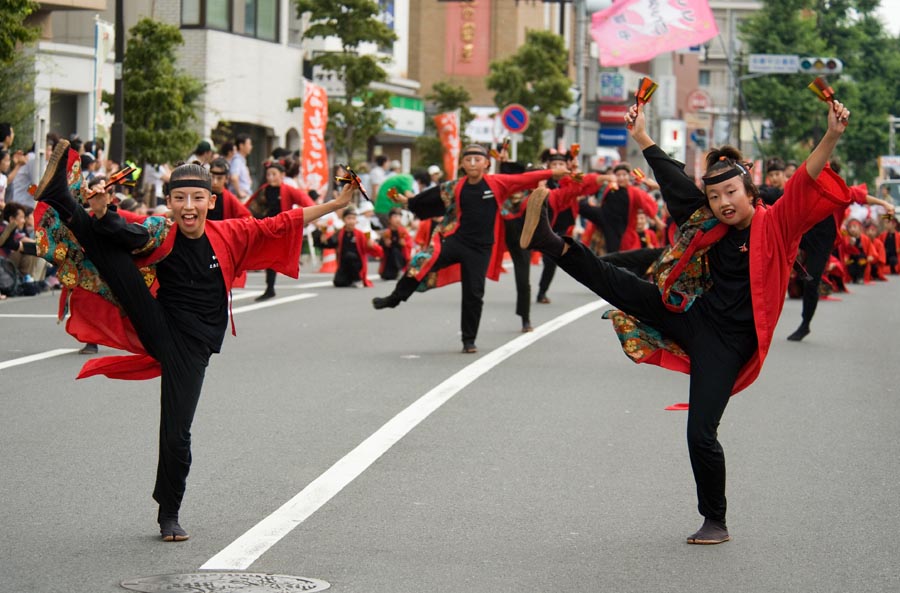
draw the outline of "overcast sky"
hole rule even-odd
[[[892,34],[896,35],[900,34],[900,0],[882,0],[880,9],[879,10],[880,15],[884,18],[886,27]]]

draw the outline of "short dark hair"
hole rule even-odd
[[[631,173],[631,167],[629,163],[625,162],[622,162],[616,165],[615,165],[613,169],[613,173],[615,173],[621,170],[623,170],[628,173]]]
[[[282,159],[291,155],[291,151],[285,148],[281,147],[277,147],[272,151],[271,155],[273,159]]]
[[[187,164],[182,164],[173,169],[170,175],[170,182],[185,179],[196,179],[210,183],[210,174],[208,170],[201,165],[194,163],[185,163]]]
[[[383,167],[386,162],[387,164],[388,158],[386,155],[380,155],[375,158],[375,162],[377,166],[382,167]]]
[[[235,136],[234,146],[237,147],[243,144],[250,139],[249,135],[245,133],[240,133]]]
[[[12,127],[11,123],[7,122],[0,122],[0,140],[7,138],[12,132]]]
[[[227,141],[220,146],[219,153],[223,156],[234,150],[234,143]]]
[[[2,220],[6,221],[13,217],[17,216],[19,211],[27,212],[24,205],[14,202],[7,202],[3,208],[2,213]]]
[[[347,207],[342,214],[342,219],[346,219],[349,216],[356,216],[359,214],[358,213],[355,209]]]
[[[402,216],[402,211],[400,208],[396,207],[392,207],[388,212],[388,216],[390,217],[395,215]]]
[[[210,164],[210,172],[214,169],[219,170],[223,170],[226,176],[230,171],[230,166],[226,158],[220,157],[216,157]]]
[[[779,157],[772,157],[767,160],[765,164],[765,169],[767,174],[774,171],[785,171],[785,162]]]

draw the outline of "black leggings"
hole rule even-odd
[[[756,332],[732,332],[711,321],[703,314],[699,300],[685,313],[677,314],[665,309],[657,286],[596,256],[582,244],[568,240],[569,250],[557,260],[560,267],[613,306],[649,325],[678,342],[691,358],[689,409],[687,425],[687,439],[692,468],[697,488],[699,513],[705,517],[724,522],[726,513],[725,480],[726,476],[724,452],[717,439],[717,429],[739,372],[757,349]]]
[[[177,512],[181,504],[191,463],[191,425],[198,402],[211,350],[206,344],[182,332],[166,313],[162,305],[152,296],[120,235],[109,235],[103,232],[103,221],[96,221],[82,209],[57,196],[47,201],[56,206],[55,201],[62,201],[58,210],[64,218],[66,213],[71,213],[71,219],[65,223],[72,232],[126,313],[146,351],[161,364],[161,407],[159,437],[159,458],[153,498],[167,511]]]
[[[440,254],[430,270],[434,272],[454,264],[461,264],[461,289],[462,293],[461,322],[462,343],[475,343],[482,313],[487,271],[490,265],[491,247],[480,248],[472,246],[451,236],[443,241]],[[416,290],[420,281],[405,274],[398,282],[393,293],[405,302]]]
[[[530,283],[531,251],[527,249],[522,249],[519,243],[524,222],[524,217],[504,221],[505,229],[505,241],[513,264],[517,295],[515,313],[525,321],[530,321],[530,298],[531,290]]]

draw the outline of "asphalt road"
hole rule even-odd
[[[533,321],[539,331],[521,339],[511,274],[489,285],[476,355],[460,354],[458,285],[417,295],[396,310],[372,311],[369,300],[388,293],[393,283],[378,282],[372,289],[334,289],[323,275],[305,274],[297,281],[279,277],[278,298],[263,309],[243,310],[262,287],[262,274],[250,275],[251,290],[236,293],[237,330],[211,362],[194,427],[194,462],[181,518],[192,539],[180,544],[160,543],[151,495],[156,462],[158,381],[122,382],[98,378],[73,380],[85,357],[72,352],[18,365],[23,357],[78,346],[52,318],[57,306],[56,294],[0,302],[0,400],[0,592],[114,593],[125,578],[200,571],[200,567],[306,576],[328,581],[336,593],[660,592],[900,592],[900,408],[897,346],[900,329],[900,281],[857,287],[840,302],[821,302],[811,335],[801,344],[784,340],[799,322],[799,301],[788,301],[763,373],[757,383],[731,401],[719,431],[728,459],[729,525],[734,541],[713,547],[688,546],[683,540],[700,525],[684,439],[685,412],[663,410],[687,399],[687,376],[630,363],[588,293],[559,270],[550,294],[553,304],[533,306]]]

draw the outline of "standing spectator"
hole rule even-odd
[[[214,156],[210,143],[204,140],[199,143],[194,151],[187,161],[189,163],[198,164],[208,169]]]
[[[430,179],[430,183],[426,187],[422,187],[419,191],[425,191],[423,190],[432,187],[437,186],[440,182],[441,178],[443,177],[443,173],[439,166],[435,165],[428,166],[427,172]]]
[[[250,172],[247,162],[247,156],[251,153],[253,146],[251,138],[246,134],[238,134],[235,139],[235,152],[230,163],[231,175],[230,189],[237,197],[243,201],[248,200],[252,193],[252,185]]]
[[[388,160],[385,155],[378,155],[375,160],[375,167],[372,168],[370,172],[370,179],[371,187],[370,195],[377,196],[381,185],[384,183],[387,173],[384,167]]]

